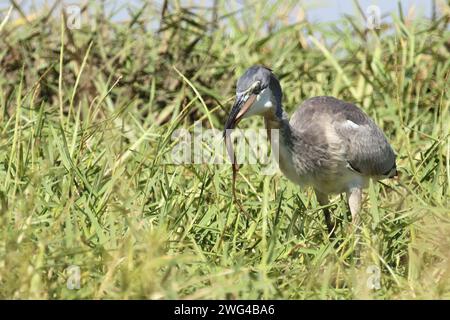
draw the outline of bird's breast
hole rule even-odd
[[[273,153],[278,153],[278,162],[281,172],[291,181],[301,186],[309,185],[326,194],[332,194],[341,193],[347,190],[352,186],[365,184],[362,177],[358,174],[353,172],[347,168],[345,158],[345,149],[339,141],[332,141],[330,138],[327,143],[317,145],[308,143],[301,138],[292,136],[286,137],[281,133],[279,144],[276,140],[271,146],[276,149]]]
[[[283,174],[291,181],[299,185],[309,185],[309,176],[307,172],[303,172],[299,169],[298,165],[295,164],[295,160],[293,156],[293,151],[282,139],[282,142],[274,141],[272,143],[272,150],[273,154],[277,155],[277,161],[280,169]]]

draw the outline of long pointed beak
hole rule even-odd
[[[254,102],[257,96],[253,94],[248,95],[246,94],[237,94],[236,99],[225,125],[224,136],[227,134],[227,130],[234,129],[239,122]]]

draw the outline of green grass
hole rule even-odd
[[[151,5],[133,9],[131,21],[113,22],[93,1],[84,12],[80,31],[64,28],[57,9],[49,16],[47,8],[26,19],[12,16],[6,21],[7,9],[0,16],[0,82],[0,298],[71,299],[75,298],[152,299],[194,298],[257,299],[404,299],[450,298],[450,117],[449,113],[450,7],[442,2],[437,20],[414,19],[406,15],[406,7],[392,14],[394,22],[374,31],[366,30],[361,16],[328,25],[283,18],[282,13],[291,12],[294,1],[276,5],[257,0],[239,13],[219,2],[215,9],[193,9],[171,1],[161,15]],[[221,129],[231,105],[236,78],[249,66],[259,62],[271,67],[283,83],[285,108],[290,114],[308,96],[331,95],[356,103],[366,111],[386,133],[398,155],[400,179],[372,185],[365,193],[360,244],[355,246],[355,236],[346,231],[347,206],[339,196],[332,201],[333,217],[344,221],[337,233],[340,245],[336,247],[327,239],[324,218],[311,190],[298,188],[281,175],[261,176],[258,166],[243,165],[237,178],[237,196],[250,217],[243,214],[231,198],[231,169],[229,165],[166,165],[163,158],[173,150],[172,131],[182,128],[192,130],[194,121],[200,120],[205,127]],[[81,267],[81,289],[68,290],[68,266]],[[372,291],[367,285],[371,266],[377,266],[381,274],[381,289]],[[242,127],[261,128],[261,118],[242,122]]]

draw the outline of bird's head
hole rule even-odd
[[[230,129],[234,129],[238,122],[244,118],[256,115],[266,115],[270,112],[277,115],[281,110],[281,105],[282,93],[279,81],[277,79],[270,69],[260,65],[250,67],[237,81],[236,92],[236,99],[225,126],[225,130]]]

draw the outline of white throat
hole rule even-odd
[[[245,117],[249,117],[255,115],[263,115],[269,110],[275,107],[273,100],[273,95],[270,89],[269,88],[265,88],[257,95],[255,101],[250,109],[246,112]]]

